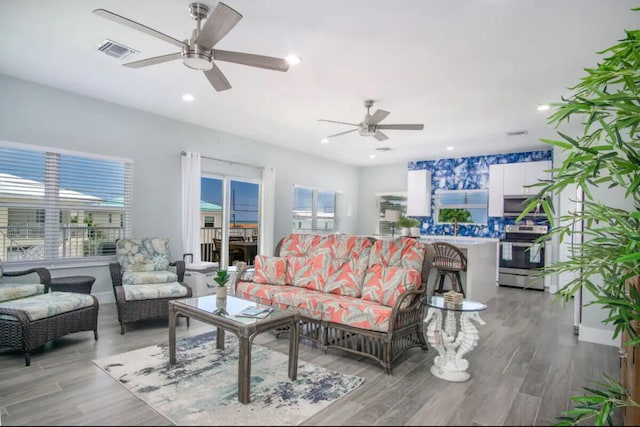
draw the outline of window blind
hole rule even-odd
[[[118,160],[102,158],[88,154],[68,153],[45,148],[24,147],[14,144],[0,142],[0,262],[66,259],[73,259],[114,255],[116,239],[131,235],[132,177],[132,161]]]

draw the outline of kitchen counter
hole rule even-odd
[[[453,244],[461,249],[467,258],[467,272],[461,272],[461,279],[466,298],[480,302],[485,303],[495,295],[497,287],[498,269],[498,249],[499,239],[495,238],[480,238],[461,236],[422,235],[419,239],[419,241],[430,243],[438,241],[442,241]],[[431,293],[436,284],[437,276],[436,270],[432,269],[429,280],[429,292]]]

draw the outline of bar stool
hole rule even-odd
[[[434,293],[444,294],[444,283],[446,278],[449,277],[451,284],[451,289],[465,296],[464,289],[461,282],[460,271],[466,271],[467,263],[466,255],[455,245],[444,242],[436,242],[432,244],[435,250],[435,255],[433,265],[437,270],[437,278],[438,288],[434,289]]]

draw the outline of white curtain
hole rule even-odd
[[[200,153],[188,152],[182,156],[182,247],[184,253],[193,253],[193,263],[201,263],[200,244],[200,208],[201,186],[201,157]]]
[[[259,244],[258,253],[262,255],[271,256],[273,255],[275,247],[274,237],[275,233],[275,169],[266,165],[262,170],[262,183],[260,195],[260,215]]]

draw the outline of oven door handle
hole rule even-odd
[[[516,247],[530,247],[534,245],[534,243],[530,243],[512,242],[500,242],[501,247],[503,243],[509,243],[511,246]]]

